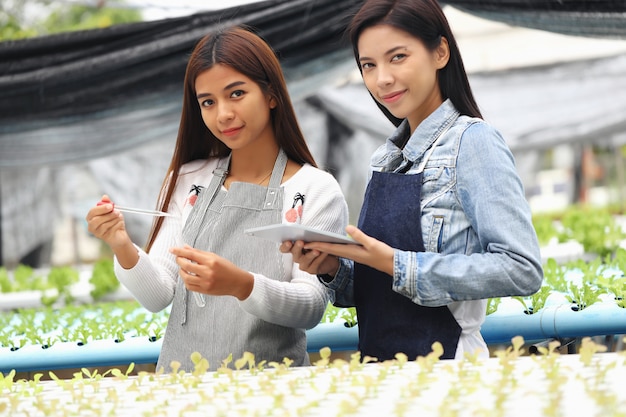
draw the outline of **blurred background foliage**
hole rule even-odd
[[[116,24],[136,22],[143,20],[141,10],[125,7],[123,2],[117,1],[110,3],[105,0],[89,1],[30,0],[3,0],[0,4],[0,41],[14,40],[47,35],[63,32],[107,27]]]

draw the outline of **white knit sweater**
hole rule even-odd
[[[178,274],[178,266],[169,248],[183,246],[182,231],[191,210],[195,197],[194,186],[208,186],[217,163],[216,158],[205,161],[194,161],[183,166],[168,212],[175,216],[166,218],[149,254],[138,248],[139,261],[132,269],[123,269],[115,259],[115,273],[119,280],[145,308],[153,312],[161,311],[172,302]],[[329,300],[328,290],[320,284],[316,276],[301,271],[292,261],[291,254],[283,255],[285,276],[280,280],[276,277],[267,277],[250,271],[254,276],[254,287],[249,297],[239,303],[241,308],[263,320],[284,326],[309,329],[318,324]],[[294,222],[324,230],[343,234],[348,221],[348,207],[339,185],[331,174],[306,163],[296,174],[282,184],[285,197],[282,214],[283,223]],[[298,196],[304,196],[304,205]]]

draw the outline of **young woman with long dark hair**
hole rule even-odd
[[[320,243],[284,242],[280,250],[291,253],[304,271],[318,274],[321,281],[336,291],[336,305],[356,306],[359,330],[359,351],[380,360],[391,359],[401,351],[411,359],[431,353],[433,343],[440,342],[444,348],[443,358],[462,358],[465,353],[488,356],[489,352],[479,330],[486,316],[487,298],[530,295],[540,288],[543,277],[538,240],[531,221],[531,213],[510,151],[499,132],[483,120],[472,93],[458,47],[443,11],[436,0],[368,0],[354,16],[349,27],[349,33],[358,67],[366,87],[380,109],[397,126],[396,130],[372,156],[370,177],[357,227],[349,226],[345,231],[363,246]]]
[[[183,370],[192,371],[191,353],[198,352],[209,362],[212,371],[231,355],[235,360],[247,352],[253,353],[257,361],[280,361],[289,357],[295,366],[308,364],[305,330],[318,324],[326,308],[330,293],[315,276],[300,270],[289,255],[280,254],[277,243],[244,234],[245,229],[277,223],[295,223],[342,234],[348,222],[348,208],[340,188],[333,176],[317,167],[298,125],[279,62],[269,45],[250,30],[237,27],[218,31],[201,39],[191,54],[185,76],[182,114],[175,150],[160,193],[159,208],[171,215],[155,222],[145,251],[133,244],[125,230],[123,217],[106,196],[87,214],[88,230],[109,245],[115,254],[115,271],[118,278],[147,310],[156,312],[172,306],[157,367],[169,372],[171,361],[181,362]]]

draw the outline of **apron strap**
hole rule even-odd
[[[200,229],[208,210],[207,209],[217,194],[224,182],[228,173],[228,168],[230,163],[231,153],[227,157],[221,160],[213,171],[213,176],[209,185],[205,191],[200,194],[198,199],[193,207],[185,224],[182,231],[183,241],[193,247],[199,234]],[[181,324],[184,325],[187,319],[187,307],[189,291],[188,292],[185,287],[184,292],[182,310],[182,319]],[[196,302],[200,305],[205,302],[201,294],[194,292]]]
[[[194,246],[205,215],[207,214],[207,209],[217,194],[224,182],[228,173],[228,168],[231,156],[230,153],[225,159],[221,160],[213,171],[213,176],[209,185],[205,191],[200,194],[196,203],[193,207],[185,224],[183,230],[183,241],[191,246]]]
[[[281,148],[277,157],[267,189],[265,201],[263,205],[263,210],[274,210],[272,209],[282,208],[283,202],[276,198],[279,196],[278,190],[281,188],[281,183],[288,159],[286,154],[282,148]]]

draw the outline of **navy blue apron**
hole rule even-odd
[[[376,357],[380,361],[393,359],[398,351],[406,354],[410,360],[414,360],[419,356],[424,356],[432,351],[432,344],[437,341],[442,344],[444,351],[442,359],[454,359],[462,329],[447,306],[435,307],[425,307],[414,303],[408,298],[392,290],[392,276],[362,264],[355,263],[354,276],[354,290],[359,332],[359,350],[361,354]],[[368,184],[359,218],[358,227],[368,235],[384,242],[394,248],[406,251],[425,252],[421,227],[421,193],[423,172],[407,175],[402,173],[374,172]]]

